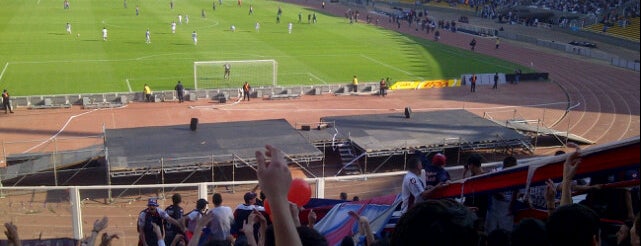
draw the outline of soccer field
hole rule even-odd
[[[63,8],[63,0],[3,0],[0,12],[0,87],[9,89],[14,96],[84,93],[141,91],[144,84],[149,84],[153,90],[171,90],[179,79],[189,88],[194,88],[194,61],[226,61],[275,59],[278,64],[277,85],[298,85],[348,83],[355,74],[363,82],[377,81],[388,76],[392,81],[458,78],[462,73],[510,73],[519,67],[525,72],[530,70],[515,64],[430,41],[417,39],[367,24],[350,24],[343,18],[316,13],[318,23],[307,23],[307,17],[314,11],[299,6],[273,1],[244,1],[241,7],[235,1],[225,0],[213,10],[211,0],[173,0],[174,6],[170,9],[170,0],[126,0],[126,8],[123,0],[70,0],[68,9]],[[241,87],[241,81],[226,82],[213,77],[213,85],[221,87]],[[248,81],[254,86],[271,85],[272,77]],[[254,69],[232,69],[233,74],[251,74]],[[172,21],[178,22],[178,14],[183,16],[182,24],[178,23],[175,34],[171,30]],[[145,43],[145,31],[150,30],[151,44]],[[279,6],[283,13],[279,23],[275,23]],[[103,41],[102,28],[108,29],[108,39]],[[194,30],[198,37],[198,45],[194,44],[192,37]],[[71,35],[65,30],[66,23],[71,23]],[[290,22],[294,24],[290,35],[287,27]],[[300,12],[302,16],[302,24],[297,21]],[[259,32],[255,28],[256,21],[260,23]],[[235,33],[229,29],[233,24],[236,28]],[[249,15],[250,4],[255,11]]]

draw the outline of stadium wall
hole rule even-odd
[[[143,101],[143,97],[142,92],[111,92],[107,93],[91,93],[69,94],[47,95],[21,96],[12,96],[11,101],[13,107],[35,109],[68,107],[72,105],[80,105],[93,108],[98,107],[111,107],[120,106],[135,101]],[[253,88],[252,97],[257,98],[268,98],[274,95],[309,95],[338,94],[348,92],[351,88],[349,84],[325,84],[323,85],[312,85],[259,87]],[[196,90],[186,89],[186,100],[193,101],[203,99],[207,99],[217,101],[223,97],[226,99],[240,97],[240,93],[239,88],[223,88],[219,89],[204,89]],[[153,94],[156,102],[177,101],[176,91],[172,90],[165,90],[163,91],[154,91]],[[360,84],[361,92],[378,92],[378,82],[365,82]]]

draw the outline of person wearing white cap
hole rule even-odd
[[[182,231],[184,230],[184,225],[174,219],[167,213],[162,209],[160,208],[156,198],[149,198],[147,204],[147,208],[141,211],[138,217],[137,226],[137,230],[139,234],[139,240],[142,242],[146,242],[142,245],[158,245],[161,241],[163,245],[164,243],[163,238],[157,238],[157,236],[153,229],[152,223],[158,226],[162,226],[162,221],[163,219],[176,226]]]

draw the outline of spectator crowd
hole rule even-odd
[[[443,153],[426,154],[416,151],[408,163],[408,171],[403,180],[400,211],[401,215],[392,231],[388,233],[373,232],[366,217],[353,210],[346,215],[357,221],[358,235],[347,235],[339,245],[574,245],[640,245],[639,188],[637,183],[633,188],[609,187],[609,184],[638,178],[638,168],[602,175],[592,175],[588,180],[575,178],[576,171],[581,164],[582,150],[576,145],[567,145],[576,148],[568,154],[562,151],[556,153],[565,157],[562,179],[556,182],[550,179],[544,184],[531,186],[527,189],[503,190],[499,192],[473,193],[459,199],[434,199],[434,192],[450,185],[452,178],[446,169],[447,159]],[[213,208],[207,209],[210,202],[206,199],[199,199],[191,211],[181,208],[182,198],[179,193],[172,196],[172,205],[162,210],[154,197],[150,198],[145,209],[138,215],[137,224],[140,245],[262,245],[328,245],[327,239],[314,228],[317,216],[313,210],[308,212],[306,221],[301,223],[300,215],[302,207],[287,200],[292,180],[283,151],[268,144],[264,150],[256,152],[259,185],[244,195],[244,202],[233,209],[223,204],[223,197],[219,192],[212,195]],[[491,171],[484,170],[482,163],[484,158],[478,154],[472,154],[466,161],[461,179],[509,169],[518,166],[518,160],[510,155],[504,159],[503,166]],[[108,217],[94,222],[91,235],[81,241],[82,245],[110,245],[120,236],[103,231],[108,226]],[[22,245],[17,227],[8,221],[5,232],[9,245]],[[542,216],[520,216],[518,211],[533,209],[547,212]],[[581,199],[573,198],[578,192],[587,194]],[[341,199],[347,201],[347,193],[341,193]]]

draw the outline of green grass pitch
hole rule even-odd
[[[222,5],[213,10],[211,0],[174,0],[174,8],[170,10],[170,0],[128,0],[126,9],[123,0],[70,0],[70,9],[63,9],[63,0],[3,0],[0,17],[0,87],[9,89],[13,96],[140,91],[145,83],[150,84],[153,90],[171,90],[179,79],[189,88],[193,88],[194,61],[275,59],[278,63],[278,85],[296,85],[349,83],[354,74],[363,82],[379,81],[381,77],[389,77],[394,81],[457,78],[464,73],[510,73],[519,67],[525,72],[532,70],[515,64],[426,40],[411,37],[363,23],[351,24],[343,18],[316,13],[319,21],[315,24],[307,24],[307,17],[313,10],[280,2],[260,0],[246,1],[239,7],[236,1],[224,0]],[[170,23],[180,14],[189,16],[189,23],[178,24],[176,33],[171,33]],[[145,32],[148,27],[151,34],[151,44],[145,44]],[[279,5],[283,11],[280,23],[276,23],[276,15]],[[102,41],[102,27],[108,28],[108,41]],[[191,35],[194,30],[198,33],[198,45],[194,45]],[[72,26],[72,34],[67,34],[64,26],[68,21]],[[286,25],[293,22],[293,32],[288,34]],[[303,23],[298,23],[298,12],[303,14]],[[257,21],[262,25],[258,33],[254,27]],[[254,8],[254,15],[249,15],[250,3]],[[230,32],[230,25],[236,25],[236,32]],[[141,13],[136,15],[136,5]],[[206,16],[200,16],[204,9]]]

